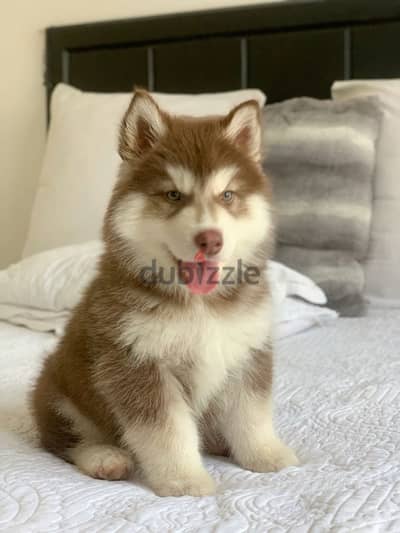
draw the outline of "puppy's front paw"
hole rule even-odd
[[[271,444],[267,444],[251,457],[239,462],[243,468],[256,472],[276,472],[290,466],[295,466],[299,465],[299,461],[294,452],[288,447],[280,442]]]
[[[160,496],[181,496],[188,495],[196,497],[210,495],[215,493],[215,483],[205,470],[195,475],[178,477],[173,479],[166,479],[161,482],[153,483],[152,487],[156,494]]]

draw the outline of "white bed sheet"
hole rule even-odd
[[[50,349],[54,341],[52,336],[0,323],[0,531],[15,532],[165,532],[293,532],[361,532],[400,531],[400,310],[380,310],[360,319],[344,319],[279,342],[276,363],[275,405],[277,427],[282,437],[297,450],[303,466],[271,474],[258,474],[247,472],[219,458],[206,458],[207,467],[217,481],[217,496],[202,498],[159,498],[134,482],[109,482],[89,479],[70,466],[36,447],[33,426],[26,407],[26,396],[31,382],[39,367],[43,352]]]

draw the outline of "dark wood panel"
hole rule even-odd
[[[301,95],[311,96],[321,98],[330,98],[330,86],[334,80],[343,79],[346,70],[345,49],[345,29],[333,29],[331,30],[316,30],[286,33],[280,33],[250,38],[248,42],[248,84],[252,87],[259,87],[267,93],[269,102],[274,102]]]
[[[396,78],[400,77],[400,22],[369,25],[352,29],[352,70],[353,78]]]
[[[210,92],[239,89],[241,85],[241,56],[240,39],[233,38],[229,39],[213,39],[161,45],[154,47],[154,90],[169,92],[186,92],[190,93],[203,92]]]
[[[134,85],[147,86],[148,78],[148,70],[147,49],[143,47],[126,47],[128,48],[81,50],[73,50],[67,54],[68,59],[66,63],[67,72],[66,76],[69,83],[81,89],[89,91],[106,92],[131,91]]]
[[[75,25],[46,29],[46,82],[48,97],[56,84],[63,81],[87,90],[106,91],[130,90],[133,84],[144,85],[152,89],[176,92],[195,92],[225,90],[248,86],[260,87],[267,93],[271,102],[294,96],[329,97],[329,84],[335,79],[361,77],[400,77],[397,52],[399,48],[400,0],[289,0],[284,2],[189,13]]]
[[[255,5],[248,5],[219,9],[139,18],[55,27],[47,29],[48,48],[56,49],[72,45],[78,47],[91,47],[99,44],[110,45],[156,41],[185,39],[197,37],[211,37],[219,35],[268,32],[301,27],[342,25],[389,20],[400,18],[400,0],[288,0],[284,2],[275,3],[267,2]]]

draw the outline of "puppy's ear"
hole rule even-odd
[[[168,115],[160,109],[155,101],[146,90],[136,90],[126,113],[121,124],[119,140],[119,154],[123,160],[131,160],[141,156],[154,145],[165,132],[167,128]]]
[[[249,100],[237,106],[224,118],[223,123],[226,137],[255,161],[259,163],[261,156],[261,137],[260,110],[258,103],[254,100]]]

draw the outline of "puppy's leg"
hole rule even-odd
[[[148,483],[156,493],[162,496],[176,496],[185,495],[200,496],[214,493],[214,482],[203,466],[199,449],[199,441],[196,423],[186,402],[179,382],[165,369],[161,369],[157,364],[148,362],[124,371],[119,377],[119,388],[113,387],[112,392],[113,403],[112,407],[123,429],[123,442],[137,459]]]
[[[127,479],[133,470],[133,459],[126,451],[108,442],[105,436],[91,420],[81,413],[77,406],[69,399],[65,397],[60,397],[57,401],[53,403],[52,409],[56,411],[61,418],[64,426],[68,425],[77,439],[74,444],[66,446],[63,453],[66,460],[72,462],[84,473],[95,478],[109,480],[116,480]]]
[[[189,410],[184,404],[171,404],[171,409],[164,419],[159,419],[152,425],[132,423],[124,435],[124,440],[135,453],[144,472],[146,479],[155,492],[161,496],[179,496],[184,495],[203,496],[214,492],[214,482],[202,465],[196,426],[190,415]]]
[[[252,354],[252,360],[249,367],[244,371],[242,375],[231,383],[221,404],[225,406],[220,415],[221,430],[230,446],[231,452],[234,458],[243,468],[257,472],[264,472],[277,471],[285,467],[298,464],[298,459],[292,450],[282,443],[274,431],[272,416],[271,388],[272,382],[272,354],[268,351],[257,351]]]

